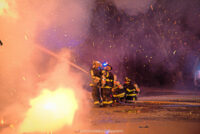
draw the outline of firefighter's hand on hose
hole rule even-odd
[[[104,78],[102,78],[101,83],[103,87],[106,83],[106,79]]]
[[[100,78],[98,77],[97,77],[93,78],[94,85],[95,84],[96,84],[100,82]]]
[[[116,91],[114,90],[116,89],[112,88],[112,92]]]

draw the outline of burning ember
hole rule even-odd
[[[20,132],[46,132],[55,131],[61,129],[63,126],[72,124],[74,116],[75,113],[78,108],[77,99],[76,101],[75,95],[72,89],[71,89],[60,88],[55,91],[50,91],[46,89],[42,91],[42,92],[39,96],[35,98],[30,101],[31,108],[27,111],[26,116],[20,127]]]

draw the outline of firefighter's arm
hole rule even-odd
[[[120,83],[118,87],[120,88],[118,89],[124,89],[124,88]]]
[[[106,79],[105,75],[102,75],[102,78],[101,83],[103,87],[106,83]]]
[[[96,84],[100,81],[100,78],[96,76],[94,76],[94,73],[92,69],[91,71],[90,71],[93,82]]]
[[[115,90],[115,88],[112,88],[112,92],[116,91]]]
[[[137,92],[140,93],[140,89],[138,85],[135,83],[134,86]]]

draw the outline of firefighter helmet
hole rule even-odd
[[[125,77],[125,82],[131,82],[131,79],[127,77]]]
[[[105,70],[110,71],[112,70],[112,66],[110,64],[106,64],[108,65],[104,67]]]
[[[107,62],[103,62],[102,65],[105,71],[106,70],[108,71],[112,70],[112,66]]]
[[[104,67],[106,67],[108,64],[108,62],[103,62],[102,65]]]
[[[93,68],[97,68],[102,67],[102,66],[101,62],[97,61],[93,61]]]

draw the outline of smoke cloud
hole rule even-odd
[[[136,80],[140,84],[148,86],[172,86],[181,83],[188,83],[192,84],[193,80],[194,63],[200,54],[199,35],[199,25],[195,23],[200,21],[199,20],[200,9],[198,0],[191,1],[187,0],[179,1],[170,1],[166,0],[158,1],[139,1],[135,0],[129,1],[128,0],[122,1],[118,0],[108,1],[104,1],[96,0],[96,7],[93,13],[91,25],[91,32],[89,37],[83,46],[80,47],[82,59],[84,60],[86,55],[91,60],[107,61],[113,65],[113,72],[117,74],[119,79],[123,80],[126,75]]]
[[[88,34],[89,26],[90,26],[91,12],[93,5],[92,1],[90,0],[83,1],[79,0],[59,0],[55,9],[53,12],[49,13],[50,15],[49,17],[51,18],[50,27],[43,28],[39,28],[38,30],[39,34],[37,35],[38,39],[38,42],[53,50],[59,50],[59,49],[64,47],[71,48],[80,44],[84,41]]]
[[[59,57],[64,57],[68,60],[71,60],[71,56],[69,48],[79,44],[87,37],[91,11],[92,1],[88,0],[84,1],[80,0],[49,0],[51,1],[42,0],[38,1],[34,0],[0,0],[0,38],[4,45],[0,47],[0,114],[0,120],[4,120],[4,127],[0,129],[0,133],[13,134],[17,133],[18,126],[25,116],[25,114],[29,107],[29,103],[30,99],[38,96],[40,92],[43,88],[47,88],[50,90],[56,90],[60,85],[72,88],[77,93],[76,96],[79,102],[79,109],[82,109],[83,102],[85,106],[85,93],[83,90],[83,79],[81,74],[74,71],[65,60],[63,61],[50,56],[37,48],[36,46],[40,46],[49,48],[58,54]],[[84,114],[84,111],[75,115]]]
[[[0,0],[0,39],[4,45],[0,47],[0,102],[0,119],[4,119],[7,129],[0,129],[0,133],[16,133],[16,127],[23,119],[25,113],[29,107],[29,100],[37,96],[42,88],[48,88],[53,91],[61,85],[72,88],[79,92],[76,97],[80,100],[82,100],[80,106],[87,106],[85,96],[86,92],[82,90],[85,83],[86,77],[81,74],[75,69],[71,68],[65,60],[57,59],[40,50],[36,46],[48,48],[60,57],[65,57],[89,69],[92,60],[108,61],[113,67],[113,71],[121,81],[126,76],[133,78],[141,84],[150,86],[154,85],[158,86],[171,84],[174,85],[185,82],[192,81],[193,67],[195,61],[200,55],[200,28],[198,23],[200,18],[199,0],[188,0],[172,1],[164,0],[160,1],[150,0],[112,0],[108,1],[104,0],[48,0]],[[79,118],[88,113],[82,112],[75,115],[75,121],[79,123]],[[67,125],[64,129],[68,130]]]
[[[154,2],[155,4],[155,0],[113,0],[114,3],[119,10],[123,10],[124,11],[131,16],[138,15],[140,13],[146,13],[151,6],[152,9]]]

